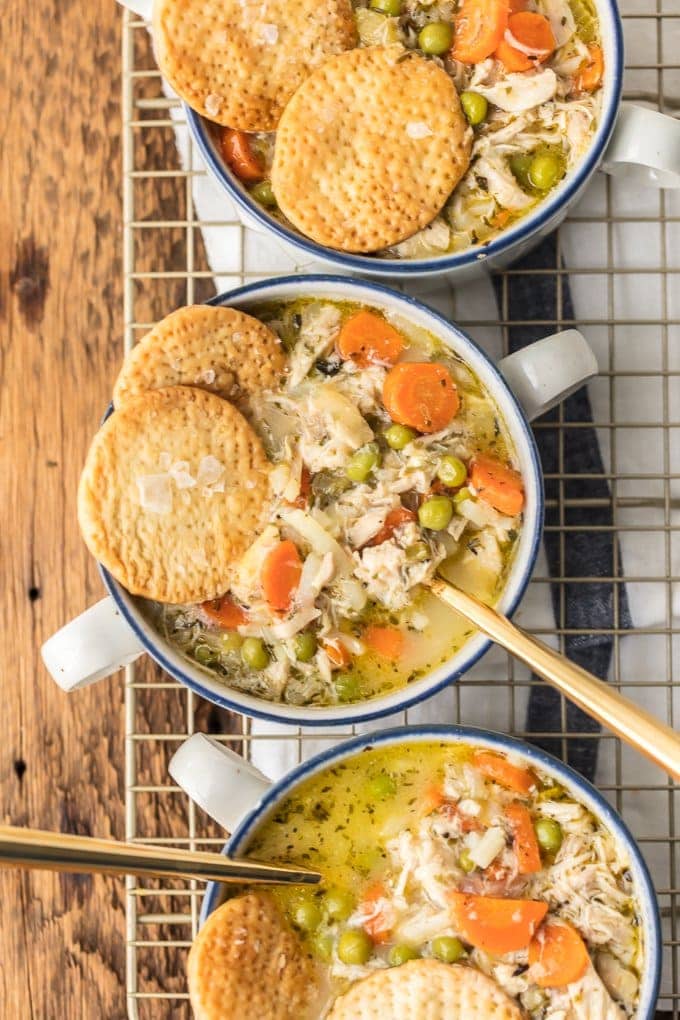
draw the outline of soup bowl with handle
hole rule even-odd
[[[541,466],[529,422],[563,399],[597,373],[597,361],[583,336],[573,328],[543,339],[495,364],[464,332],[423,304],[378,284],[340,277],[296,275],[252,284],[216,297],[212,302],[252,311],[258,304],[308,298],[334,300],[367,305],[429,331],[464,360],[486,388],[504,422],[523,475],[525,494],[523,526],[498,604],[499,610],[511,616],[519,603],[533,571],[542,532],[544,499]],[[42,648],[43,659],[55,681],[69,691],[105,677],[147,651],[166,671],[197,693],[223,707],[248,715],[294,725],[346,725],[399,711],[426,698],[467,671],[491,645],[488,638],[473,634],[458,652],[441,665],[406,686],[368,701],[319,707],[303,706],[271,701],[231,688],[199,663],[190,661],[155,630],[142,613],[139,603],[102,566],[101,574],[109,595],[52,636]]]
[[[244,223],[274,239],[302,265],[322,262],[345,271],[404,280],[445,274],[459,278],[473,276],[485,271],[502,269],[523,256],[561,223],[598,168],[642,187],[663,188],[680,188],[680,120],[648,108],[622,101],[624,53],[622,23],[616,0],[595,0],[601,31],[604,56],[604,72],[599,120],[587,150],[556,187],[531,210],[486,243],[453,253],[401,259],[349,253],[318,244],[275,216],[256,201],[222,157],[218,138],[210,122],[187,106],[185,112],[190,131],[210,174],[232,203]]]
[[[651,877],[639,848],[623,820],[599,792],[577,772],[554,757],[518,739],[486,730],[454,725],[409,725],[370,733],[342,742],[295,767],[273,784],[257,769],[214,738],[203,734],[195,734],[182,744],[171,760],[169,770],[174,780],[194,802],[231,834],[223,852],[236,858],[246,856],[252,840],[287,798],[299,791],[301,785],[320,772],[357,758],[370,749],[384,749],[429,742],[454,746],[462,743],[511,756],[514,764],[540,770],[563,787],[574,800],[584,805],[611,833],[622,856],[629,862],[643,942],[639,997],[635,1020],[653,1020],[659,988],[662,956],[662,941],[659,909]],[[225,889],[218,883],[209,883],[201,909],[201,924],[224,901]],[[324,785],[332,784],[333,778],[329,776]]]

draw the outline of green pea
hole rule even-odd
[[[458,860],[459,867],[466,873],[472,872],[476,866],[471,858],[468,850],[464,849],[461,853]]]
[[[425,53],[433,55],[442,55],[450,50],[453,40],[453,28],[451,24],[447,22],[433,22],[424,26],[420,31],[418,37],[418,44],[420,49]]]
[[[512,172],[515,177],[524,190],[529,191],[532,189],[532,183],[530,177],[530,169],[532,161],[532,156],[528,154],[512,156],[509,161],[509,165]]]
[[[343,932],[338,941],[337,948],[338,958],[344,963],[351,965],[363,965],[369,960],[373,953],[373,944],[368,934],[361,929],[348,929]]]
[[[399,451],[403,449],[412,442],[416,437],[415,431],[406,426],[398,424],[393,424],[385,432],[385,440],[391,449]]]
[[[270,660],[269,654],[263,642],[260,638],[252,637],[245,638],[241,647],[241,658],[245,665],[252,669],[260,670],[266,668]]]
[[[397,785],[393,777],[383,771],[369,779],[366,786],[367,792],[372,799],[377,799],[382,800],[392,796],[396,793]]]
[[[461,503],[465,500],[474,498],[471,491],[468,487],[463,487],[456,492],[452,498],[455,504]]]
[[[370,6],[371,8],[389,16],[396,17],[400,15],[401,9],[401,0],[370,0]]]
[[[463,461],[456,457],[451,455],[445,455],[440,462],[437,471],[437,476],[447,487],[456,488],[463,485],[467,477],[467,468]]]
[[[317,931],[310,940],[313,953],[323,962],[328,963],[332,960],[333,939],[329,934]]]
[[[552,855],[558,853],[563,841],[563,832],[559,823],[551,818],[541,817],[535,821],[534,826],[537,840],[542,851]]]
[[[321,908],[312,900],[303,900],[294,907],[292,918],[295,925],[304,931],[311,932],[317,929],[321,922],[322,918]]]
[[[221,651],[227,653],[238,652],[241,648],[243,643],[243,639],[237,632],[225,632],[220,637],[219,641]]]
[[[215,650],[210,646],[206,644],[198,644],[194,651],[194,656],[196,660],[202,664],[207,665],[213,663],[216,658]]]
[[[396,944],[390,950],[388,956],[388,961],[391,966],[400,966],[411,960],[419,958],[420,954],[414,947],[406,944]]]
[[[450,522],[453,514],[453,506],[451,500],[446,496],[433,496],[422,503],[418,511],[418,518],[421,526],[430,530],[442,530],[446,528]]]
[[[304,631],[296,635],[294,641],[294,652],[298,661],[306,663],[310,661],[314,656],[317,650],[317,640],[314,634],[308,631]]]
[[[531,161],[528,172],[530,183],[537,189],[545,192],[550,190],[557,182],[560,178],[562,169],[559,159],[556,155],[549,153],[542,153],[534,156]]]
[[[359,483],[365,482],[372,471],[380,463],[380,455],[378,447],[375,443],[370,443],[360,448],[352,457],[347,464],[346,471],[346,475],[352,482]]]
[[[255,184],[250,190],[251,196],[259,203],[267,207],[275,207],[277,203],[270,180],[265,179]]]
[[[488,110],[488,102],[486,98],[480,94],[472,91],[465,91],[460,95],[460,99],[463,110],[468,121],[472,126],[476,126],[480,124],[485,120]]]
[[[334,679],[335,688],[339,701],[344,702],[350,702],[358,700],[361,695],[361,686],[360,679],[355,674],[349,673],[339,673]]]
[[[446,963],[454,963],[465,955],[465,950],[463,945],[458,938],[451,936],[440,936],[433,939],[431,943],[431,947],[432,955],[437,959]]]
[[[351,893],[345,890],[338,888],[330,888],[324,898],[324,904],[326,913],[329,918],[334,921],[342,921],[347,919],[354,908],[354,899]]]

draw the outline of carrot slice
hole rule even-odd
[[[506,71],[511,72],[525,72],[531,70],[535,67],[535,61],[533,61],[525,54],[513,47],[506,39],[502,39],[498,47],[493,54],[494,58],[502,63]]]
[[[495,955],[502,955],[526,948],[530,943],[536,930],[547,913],[548,905],[541,901],[499,898],[456,892],[450,894],[454,925],[464,940],[475,947]]]
[[[455,59],[467,64],[477,63],[485,59],[495,51],[503,38],[508,22],[509,0],[464,0],[455,17],[455,34],[452,54]]]
[[[402,631],[394,627],[372,626],[366,628],[363,634],[363,638],[367,645],[379,655],[392,661],[397,661],[403,653],[404,645],[404,635]]]
[[[391,933],[392,927],[390,920],[386,912],[381,909],[380,901],[386,898],[387,892],[384,884],[380,881],[375,881],[365,891],[358,909],[363,913],[368,915],[363,922],[363,927],[374,943],[381,944],[388,941]]]
[[[540,871],[542,866],[539,847],[530,813],[526,806],[519,802],[514,802],[507,806],[505,814],[513,833],[514,843],[514,848],[518,861],[518,870],[520,874],[531,874]]]
[[[443,365],[430,362],[405,362],[397,365],[388,373],[383,386],[383,403],[393,421],[412,427],[423,433],[434,433],[446,427],[459,411],[460,403],[457,389],[447,368]]]
[[[470,483],[475,489],[479,498],[504,515],[515,516],[524,509],[524,489],[521,475],[509,466],[487,454],[477,454],[470,467]]]
[[[549,20],[542,14],[532,11],[520,11],[509,16],[508,23],[508,32],[515,41],[527,49],[531,50],[536,59],[540,62],[546,61],[556,48],[556,41]],[[510,46],[513,40],[509,39]]]
[[[360,311],[348,319],[342,326],[337,342],[338,353],[345,360],[353,360],[361,367],[367,367],[375,363],[392,365],[398,359],[404,348],[404,340],[400,333],[383,318],[369,311]]]
[[[475,751],[473,758],[474,765],[485,777],[514,792],[526,796],[536,787],[537,782],[535,777],[531,771],[512,764],[503,756],[487,751]]]
[[[331,669],[339,669],[348,666],[351,662],[351,655],[345,646],[339,642],[336,644],[328,642],[322,644],[322,648],[326,653],[330,661]]]
[[[589,965],[590,960],[587,948],[579,933],[571,926],[563,922],[557,923],[549,921],[542,925],[529,945],[528,956],[532,980],[542,988],[562,987],[580,979]]]
[[[526,10],[526,4],[527,0],[510,0],[509,5],[509,11],[510,15]]]
[[[404,524],[411,522],[416,520],[416,513],[404,507],[398,507],[388,512],[382,528],[366,545],[370,547],[379,545],[390,539],[396,530]]]
[[[264,597],[271,608],[278,611],[289,611],[294,594],[299,584],[302,567],[300,556],[296,546],[292,541],[286,540],[277,544],[267,555],[264,560],[261,578]]]
[[[249,616],[244,609],[236,604],[230,595],[226,594],[216,599],[207,601],[201,604],[201,608],[211,621],[217,624],[224,629],[233,630],[247,622]]]
[[[602,80],[604,69],[604,58],[602,49],[599,45],[593,44],[588,47],[589,55],[579,70],[575,83],[577,91],[593,92],[598,88]]]
[[[221,149],[224,158],[231,168],[243,182],[254,182],[262,180],[264,176],[264,167],[259,159],[252,150],[248,136],[245,132],[225,127],[221,135]]]

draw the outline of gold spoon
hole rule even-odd
[[[495,610],[451,583],[438,577],[429,582],[432,592],[508,652],[522,661],[575,704],[665,771],[676,781],[680,781],[680,736],[673,729],[620,694],[617,690],[574,663],[542,642],[529,635]]]
[[[175,877],[218,881],[227,883],[268,884],[317,884],[322,876],[316,872],[246,860],[234,860],[222,854],[134,844],[19,827],[0,825],[0,866],[73,872],[93,872],[117,875],[132,874],[166,878]]]

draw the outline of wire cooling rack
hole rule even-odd
[[[604,475],[611,489],[612,527],[621,546],[629,590],[640,610],[635,631],[613,626],[613,683],[673,724],[680,711],[680,681],[676,682],[680,627],[674,626],[672,599],[680,573],[680,441],[680,199],[671,193],[635,192],[599,176],[560,232],[581,327],[597,350],[602,372],[591,388],[600,443],[609,466]],[[144,22],[125,12],[123,33],[124,291],[125,342],[127,350],[160,317],[181,304],[204,300],[220,289],[282,270],[280,260],[271,265],[265,242],[242,227],[228,209],[224,219],[198,220],[191,194],[204,170],[186,135],[176,103],[164,95]],[[126,671],[126,836],[131,840],[200,848],[221,847],[224,836],[169,780],[167,762],[181,741],[197,729],[223,735],[229,746],[276,772],[352,732],[309,733],[250,723],[204,702],[148,663]],[[129,880],[127,884],[127,1010],[130,1018],[189,1018],[190,1012],[185,980],[185,955],[196,931],[203,886],[199,883]],[[680,828],[677,795],[670,782],[606,734],[601,739],[599,785],[628,822],[653,867],[665,925],[666,947],[659,1017],[680,1018],[677,911]],[[680,0],[630,0],[623,8],[627,45],[626,97],[677,116],[680,111]],[[506,730],[524,737],[524,710],[530,679],[524,669],[493,650],[475,671],[448,691],[442,719],[485,725],[484,704],[502,703]],[[453,294],[455,318],[482,343],[496,331],[507,341],[508,311],[515,270],[502,275],[502,316],[481,317]],[[548,476],[558,482],[557,524],[562,557],[574,527],[564,523],[566,507],[596,505],[597,501],[565,497],[565,485],[580,476]],[[538,323],[546,333],[571,324],[562,314],[563,267],[552,268],[557,296],[555,318]],[[533,630],[559,645],[567,635],[563,597],[556,625],[551,616]],[[548,604],[549,576],[540,562],[524,604]],[[208,264],[202,235],[219,228],[220,262],[211,270]],[[559,440],[559,464],[578,424],[565,421],[563,412],[556,426]],[[611,584],[621,580],[616,546]],[[552,578],[563,586],[573,578]]]

